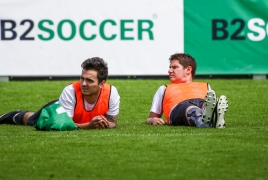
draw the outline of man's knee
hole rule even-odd
[[[192,106],[194,107],[189,107],[186,112],[186,117],[188,121],[189,125],[194,126],[196,126],[196,122],[199,120],[197,119],[202,117],[203,110],[198,107]]]
[[[23,122],[26,126],[27,124],[27,122],[30,117],[35,113],[30,111],[28,112],[26,112],[23,117]]]

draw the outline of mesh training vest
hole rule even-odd
[[[163,112],[169,124],[169,118],[171,109],[176,105],[188,99],[199,98],[204,99],[206,94],[208,90],[208,85],[207,83],[197,82],[193,82],[189,83],[173,84],[168,84],[166,85],[166,89],[164,94],[163,103],[162,101]]]
[[[109,102],[111,89],[111,85],[106,83],[105,84],[101,90],[100,94],[95,104],[94,108],[90,111],[86,111],[84,107],[84,99],[81,90],[80,85],[80,81],[73,83],[73,86],[75,90],[76,100],[76,105],[74,111],[73,121],[76,123],[85,123],[90,122],[93,118],[94,117],[100,115],[105,115],[109,108]]]

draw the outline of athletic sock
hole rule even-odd
[[[191,108],[187,113],[187,118],[191,124],[195,124],[197,126],[195,127],[202,128],[206,128],[210,127],[209,124],[202,123],[204,122],[202,120],[203,110],[197,107],[193,107],[195,108]]]
[[[23,119],[24,115],[28,112],[32,112],[34,111],[26,110],[28,111],[24,111],[20,113],[15,116],[14,117],[15,123],[21,125],[25,125],[23,121]]]
[[[17,124],[22,125],[24,125],[23,121],[23,117],[26,112],[21,112],[19,113],[18,113],[13,117],[13,121]]]

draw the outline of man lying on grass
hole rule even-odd
[[[151,107],[149,116],[146,122],[147,124],[156,125],[160,125],[169,124],[173,126],[195,126],[199,128],[206,128],[211,127],[220,128],[224,128],[225,124],[224,115],[228,108],[228,102],[227,98],[223,94],[218,100],[215,93],[210,87],[209,83],[199,82],[193,82],[196,70],[196,62],[194,58],[188,54],[176,53],[169,58],[170,62],[169,70],[168,71],[170,80],[172,84],[162,85],[157,91],[154,96]],[[165,121],[161,118],[163,113],[165,116],[167,121]]]
[[[120,97],[116,88],[106,83],[108,75],[108,70],[107,63],[103,59],[96,57],[90,58],[84,61],[81,66],[82,70],[80,81],[75,82],[65,87],[60,96],[58,100],[53,101],[42,107],[39,111],[35,113],[31,111],[24,111],[18,110],[7,113],[0,116],[0,124],[17,124],[34,126],[36,125],[41,114],[44,109],[51,106],[53,111],[50,115],[61,118],[59,114],[61,114],[63,110],[68,115],[75,124],[77,128],[86,129],[94,129],[115,128],[117,124],[117,120],[119,112]],[[50,105],[60,104],[60,109],[58,105],[54,108]],[[43,120],[46,121],[48,117],[47,117]],[[57,116],[53,115],[56,114]]]

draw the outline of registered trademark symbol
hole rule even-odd
[[[153,18],[156,19],[158,18],[158,15],[157,14],[153,14]]]

